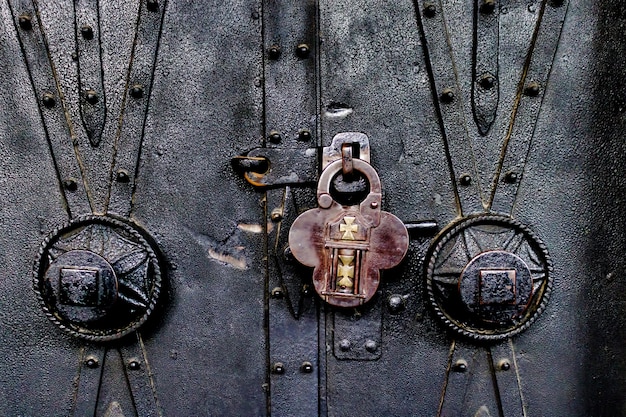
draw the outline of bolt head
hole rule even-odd
[[[365,348],[368,352],[373,353],[378,349],[378,346],[376,342],[372,340],[367,340],[365,344]]]
[[[24,13],[25,14],[21,14],[18,18],[18,23],[20,27],[24,30],[31,30],[32,28],[32,18],[30,14]]]
[[[339,343],[339,347],[341,351],[349,351],[351,348],[351,343],[350,341],[346,339],[342,339]]]
[[[277,362],[272,365],[272,373],[277,374],[284,374],[285,370],[284,366],[281,362]]]
[[[540,91],[540,87],[539,83],[533,81],[529,83],[526,87],[524,91],[525,95],[529,96],[534,97],[538,95]]]
[[[499,366],[501,370],[506,371],[508,371],[509,370],[511,366],[510,367],[510,362],[506,360],[502,360],[504,361],[501,361],[500,366]]]
[[[136,84],[134,85],[133,85],[130,92],[132,97],[138,99],[143,97],[144,91],[143,86],[140,84]]]
[[[298,135],[298,139],[301,141],[309,141],[311,138],[311,132],[308,130],[304,129],[300,131]]]
[[[494,12],[495,10],[495,0],[483,0],[482,5],[481,3],[480,9],[481,13],[486,14],[490,14]]]
[[[288,246],[284,248],[283,254],[284,260],[287,262],[293,262],[295,259],[292,252],[290,247]]]
[[[306,44],[302,43],[304,44],[299,44],[296,49],[296,54],[299,58],[304,59],[308,58],[310,54],[310,47]]]
[[[312,373],[313,371],[313,366],[311,362],[306,361],[302,363],[301,367],[301,371],[304,373]]]
[[[431,3],[427,3],[424,8],[424,13],[426,17],[431,18],[435,16],[437,11],[436,7],[435,5]]]
[[[471,184],[472,180],[471,176],[467,174],[465,174],[461,176],[459,180],[460,184],[464,186],[467,186]]]
[[[445,103],[450,103],[454,101],[455,95],[453,90],[449,88],[447,88],[442,91],[441,96],[441,101]]]
[[[453,366],[453,371],[456,372],[463,373],[467,371],[467,364],[465,361],[461,360],[458,360]]]
[[[485,89],[490,89],[494,87],[496,80],[491,74],[484,74],[479,81],[480,86]]]
[[[45,107],[50,108],[54,107],[56,103],[56,101],[53,94],[51,93],[44,93],[42,99],[42,101]]]
[[[370,207],[373,209],[377,209],[379,207],[379,203],[375,201],[373,202],[371,202]]]
[[[85,93],[85,98],[88,103],[94,105],[98,102],[99,98],[97,92],[94,90],[87,90]]]
[[[302,295],[308,297],[312,295],[313,293],[313,292],[309,284],[305,284],[302,288],[301,293],[302,291]]]
[[[282,288],[280,287],[275,287],[271,292],[271,297],[275,299],[281,299],[284,297],[284,293]]]
[[[268,140],[272,143],[279,143],[282,139],[282,137],[280,133],[276,131],[271,131],[268,137]]]
[[[93,29],[92,27],[88,25],[85,25],[81,27],[80,31],[83,38],[89,40],[93,39],[94,34]]]
[[[396,294],[390,296],[387,303],[389,311],[393,314],[396,314],[404,310],[406,306],[404,298],[400,295]]]
[[[268,50],[268,57],[273,60],[275,60],[279,58],[281,54],[281,49],[279,45],[272,45]]]
[[[89,368],[96,369],[99,365],[98,359],[94,357],[90,357],[85,361],[85,365]]]
[[[147,0],[147,9],[150,11],[158,11],[158,1],[156,0]]]
[[[69,191],[72,192],[76,191],[78,187],[77,182],[75,179],[70,179],[72,178],[65,180],[64,179],[63,184],[64,188]]]
[[[130,181],[130,177],[127,171],[123,170],[119,170],[116,174],[116,181],[122,183],[127,183]]]
[[[141,367],[141,365],[139,361],[135,360],[131,360],[128,364],[128,368],[131,370],[139,370]]]
[[[512,172],[506,172],[504,179],[506,183],[512,184],[517,182],[518,178],[518,174],[515,172],[510,171]]]

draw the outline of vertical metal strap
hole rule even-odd
[[[463,107],[464,97],[459,84],[454,61],[454,57],[443,12],[443,5],[441,1],[433,2],[422,0],[417,0],[416,6],[427,47],[427,51],[433,88],[436,95],[435,104],[442,126],[442,132],[455,185],[455,190],[461,215],[465,212],[484,212],[480,187],[477,174],[471,142],[469,138]]]
[[[49,56],[48,46],[35,4],[30,0],[10,0],[9,4],[15,23],[16,30],[29,73],[33,89],[36,95],[40,112],[63,196],[70,217],[87,213],[91,213],[91,207],[88,188],[83,179],[81,163],[77,151],[76,133],[70,119],[64,97],[59,87],[56,70]]]
[[[559,40],[568,5],[567,0],[561,4],[557,1],[544,0],[541,5],[539,18],[532,48],[529,54],[524,75],[520,81],[516,114],[512,117],[501,160],[501,167],[498,173],[499,180],[493,191],[491,209],[498,212],[512,212],[515,201],[528,157],[538,118]]]
[[[74,5],[76,44],[77,48],[76,57],[78,66],[79,82],[80,111],[83,125],[92,146],[98,146],[102,138],[102,134],[106,120],[106,97],[103,80],[103,73],[101,53],[99,6],[99,0],[75,0]]]
[[[499,100],[499,84],[498,79],[499,67],[498,63],[499,41],[499,6],[494,2],[486,2],[482,0],[476,0],[474,15],[475,28],[474,35],[474,49],[472,95],[472,107],[476,124],[481,135],[487,135],[495,119]]]
[[[127,80],[127,88],[123,93],[124,97],[122,114],[119,120],[118,134],[114,148],[115,156],[111,177],[110,196],[107,210],[127,217],[132,209],[132,198],[136,183],[136,179],[148,110],[148,106],[154,74],[154,67],[156,62],[166,4],[165,0],[159,3],[148,0],[141,0],[140,5],[135,39]]]

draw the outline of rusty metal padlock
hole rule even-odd
[[[341,160],[334,161],[323,171],[318,182],[317,199],[319,207],[305,212],[296,219],[289,232],[289,244],[294,257],[303,264],[314,268],[313,281],[317,293],[329,304],[342,307],[356,307],[370,300],[376,292],[380,279],[380,270],[391,268],[399,264],[407,252],[409,239],[406,227],[396,216],[381,210],[381,182],[375,169],[366,162],[355,158],[352,162],[352,169],[364,175],[370,185],[370,192],[359,205],[344,206],[334,200],[330,193],[331,182],[338,173],[342,172],[343,164]]]

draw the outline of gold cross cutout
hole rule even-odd
[[[353,224],[355,220],[355,217],[347,216],[343,218],[344,224],[340,224],[340,232],[344,232],[344,233],[341,239],[344,240],[355,240],[354,233],[358,232],[359,228],[358,224]]]
[[[339,258],[342,264],[338,266],[338,277],[341,278],[338,282],[338,285],[343,288],[353,288],[353,283],[352,279],[354,278],[355,270],[354,262],[355,256],[339,255]]]

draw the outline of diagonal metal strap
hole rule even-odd
[[[83,178],[81,163],[77,150],[76,132],[69,117],[69,113],[63,96],[59,87],[58,74],[52,62],[49,58],[49,48],[41,26],[36,6],[31,0],[10,0],[9,4],[15,23],[16,30],[26,63],[32,86],[38,100],[39,111],[43,122],[62,193],[64,197],[66,208],[70,217],[91,212],[91,208],[89,192]]]
[[[499,98],[498,68],[499,24],[499,9],[495,3],[476,0],[474,15],[475,28],[474,38],[473,80],[472,85],[472,107],[476,124],[481,135],[487,135],[496,117]]]
[[[443,6],[441,1],[433,2],[422,0],[416,0],[416,7],[424,37],[427,45],[427,60],[429,64],[429,70],[435,94],[435,104],[441,124],[441,128],[459,206],[459,214],[466,212],[484,211],[476,167],[463,108],[463,96],[454,63],[454,57],[444,16],[442,12]]]
[[[86,344],[82,350],[79,367],[75,403],[71,416],[95,416],[100,385],[102,378],[107,348],[101,345],[96,345]]]
[[[106,97],[103,80],[103,72],[101,52],[99,6],[99,0],[75,0],[74,5],[75,26],[77,53],[76,58],[78,66],[80,107],[82,122],[90,142],[94,146],[98,146],[102,138],[102,134],[106,120]]]
[[[520,384],[516,355],[512,340],[509,339],[501,344],[491,348],[491,356],[493,364],[492,368],[496,383],[499,396],[500,405],[504,416],[515,416],[526,417],[526,412],[523,402],[523,397]]]
[[[512,212],[519,187],[530,149],[543,99],[559,41],[568,6],[568,1],[562,2],[544,0],[541,5],[539,18],[536,30],[532,49],[528,56],[525,71],[518,88],[518,98],[505,143],[497,176],[499,180],[494,186],[491,199],[491,210],[499,212]]]
[[[129,215],[132,209],[132,196],[134,191],[145,127],[157,53],[161,35],[164,12],[166,4],[165,0],[158,2],[150,0],[141,0],[135,40],[127,77],[127,87],[124,95],[122,115],[119,119],[119,126],[114,148],[115,156],[111,174],[110,194],[108,207],[109,211],[125,216]]]

